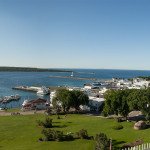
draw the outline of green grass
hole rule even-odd
[[[91,140],[78,140],[62,142],[38,142],[38,139],[43,136],[41,135],[42,128],[37,126],[36,120],[42,120],[46,117],[44,115],[36,114],[37,115],[19,116],[1,116],[0,119],[0,150],[50,150],[48,149],[55,150],[93,150],[95,142]],[[57,119],[57,117],[56,116],[52,116],[53,120],[54,129],[60,130],[64,132],[64,133],[71,132],[75,133],[76,132],[83,128],[87,130],[89,135],[91,136],[95,136],[95,134],[101,132],[105,133],[108,137],[113,139],[113,143],[115,146],[119,146],[124,142],[131,142],[137,139],[141,138],[146,142],[150,142],[150,129],[143,130],[139,131],[135,131],[133,128],[133,123],[129,122],[123,122],[122,124],[124,128],[121,130],[115,130],[111,128],[117,123],[112,119],[104,119],[92,116],[78,115],[67,115],[67,117],[61,116],[62,119]]]
[[[13,108],[11,109],[7,109],[6,113],[7,112],[20,112],[20,109],[18,108]]]

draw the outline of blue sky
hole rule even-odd
[[[51,68],[94,68],[105,69],[109,68],[114,69],[135,69],[150,70],[150,0],[0,0],[0,66],[23,66]]]

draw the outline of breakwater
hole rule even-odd
[[[78,77],[64,76],[49,76],[49,78],[60,78],[67,79],[80,80],[86,80],[97,81],[97,78],[88,78]]]
[[[19,86],[11,88],[14,90],[20,90],[30,92],[36,92],[41,88],[39,87],[34,87],[22,86]]]
[[[17,90],[29,92],[35,92],[36,93],[40,88],[41,90],[41,87],[29,86],[31,87],[27,86],[19,86],[11,88],[14,90]],[[50,89],[48,90],[51,91],[63,88],[66,88],[63,86],[64,87],[60,86],[56,87],[58,86],[50,86],[46,88]]]

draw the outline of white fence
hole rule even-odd
[[[147,144],[144,144],[137,146],[129,148],[121,149],[124,150],[150,150],[150,143],[145,143]]]

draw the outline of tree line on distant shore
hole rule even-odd
[[[150,88],[146,89],[138,89],[114,90],[110,90],[106,92],[104,98],[105,96],[105,102],[103,111],[104,115],[114,114],[118,115],[119,113],[122,117],[123,116],[127,118],[127,117],[130,111],[137,110],[141,111],[147,117],[145,118],[150,119]]]
[[[16,71],[23,72],[71,72],[73,71],[62,69],[51,69],[37,68],[23,67],[0,67],[0,71],[12,72]]]

